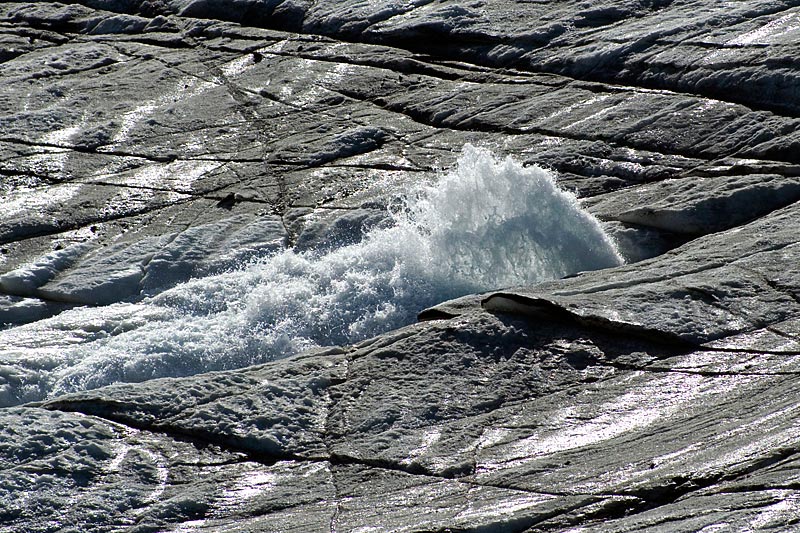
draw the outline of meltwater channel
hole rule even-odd
[[[296,252],[290,249],[254,260],[232,271],[190,281],[137,303],[123,303],[97,308],[77,308],[40,322],[0,332],[0,344],[8,345],[0,373],[14,373],[14,379],[0,393],[0,404],[17,403],[120,382],[136,382],[164,376],[185,376],[211,370],[232,369],[284,357],[311,347],[352,343],[416,321],[419,310],[461,295],[515,285],[530,284],[578,272],[621,264],[621,257],[597,220],[581,209],[575,197],[557,186],[553,174],[536,166],[525,167],[511,158],[497,159],[489,150],[465,146],[455,168],[431,185],[421,186],[390,211],[391,224],[367,232],[359,242],[330,250]]]

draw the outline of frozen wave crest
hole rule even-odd
[[[92,388],[118,381],[140,381],[157,377],[187,375],[210,370],[240,367],[288,355],[313,346],[352,343],[412,322],[421,309],[460,295],[513,285],[530,284],[581,271],[621,264],[619,254],[596,220],[580,208],[574,196],[558,188],[551,173],[538,167],[525,167],[510,158],[499,160],[488,151],[466,145],[456,168],[434,184],[421,187],[393,209],[391,226],[369,231],[360,242],[324,252],[286,250],[238,270],[185,283],[138,304],[120,304],[104,308],[74,310],[34,326],[65,330],[76,324],[92,324],[92,333],[71,346],[58,346],[59,357],[45,376],[45,395]]]

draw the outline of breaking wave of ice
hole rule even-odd
[[[37,368],[33,396],[88,389],[119,381],[135,382],[163,376],[188,375],[210,370],[240,367],[286,356],[314,346],[352,343],[412,322],[419,311],[436,303],[469,293],[548,280],[581,271],[617,265],[622,260],[597,221],[582,209],[573,195],[558,188],[551,173],[538,167],[525,167],[510,158],[499,160],[487,150],[466,146],[455,168],[434,184],[420,187],[392,209],[390,225],[368,231],[358,243],[323,251],[285,251],[257,260],[235,271],[193,280],[136,304],[118,304],[100,308],[73,310],[27,327],[55,329],[62,341],[22,356],[21,366]]]

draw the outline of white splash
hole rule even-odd
[[[442,301],[470,293],[513,285],[531,284],[582,271],[621,264],[620,255],[597,221],[581,209],[575,197],[557,186],[551,173],[538,167],[524,167],[512,159],[497,160],[488,150],[465,146],[456,168],[434,184],[420,187],[392,209],[393,225],[368,232],[359,243],[331,250],[298,252],[287,249],[234,271],[190,281],[136,304],[119,304],[102,308],[73,310],[48,320],[12,330],[26,337],[48,338],[45,331],[23,333],[26,328],[48,328],[58,331],[58,338],[70,338],[70,345],[39,346],[37,352],[51,362],[58,360],[37,385],[48,395],[93,388],[118,381],[135,382],[163,376],[188,375],[205,371],[240,367],[290,355],[314,346],[352,343],[412,322],[420,310]],[[92,332],[75,331],[90,323]],[[23,359],[33,357],[28,350]]]

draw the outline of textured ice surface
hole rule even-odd
[[[622,260],[596,220],[581,209],[573,195],[558,188],[551,173],[538,167],[525,167],[510,158],[498,159],[489,151],[467,145],[455,169],[435,183],[419,187],[391,208],[394,225],[372,229],[358,242],[346,246],[299,252],[288,250],[266,256],[239,269],[195,279],[136,304],[118,304],[102,308],[72,310],[42,322],[2,332],[5,360],[27,370],[3,395],[5,404],[49,394],[93,388],[119,381],[142,381],[158,377],[189,375],[208,370],[236,368],[289,355],[314,346],[352,343],[415,321],[418,311],[442,301],[474,292],[553,279],[580,271],[618,265]],[[136,283],[142,276],[139,265],[130,266]],[[53,338],[51,345],[35,340]],[[106,301],[101,293],[94,300]]]

